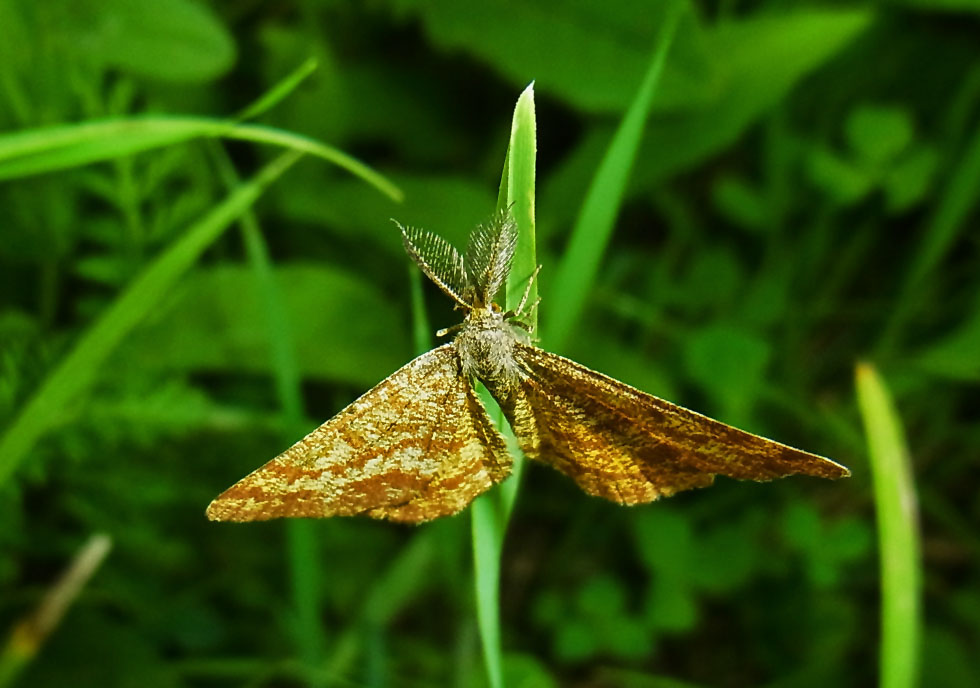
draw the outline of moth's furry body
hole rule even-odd
[[[461,330],[452,343],[459,357],[462,371],[467,377],[479,379],[492,391],[495,397],[509,397],[519,382],[521,371],[516,355],[516,344],[530,342],[527,332],[515,325],[496,307],[472,309],[467,315]]]
[[[745,432],[670,403],[532,345],[523,317],[528,291],[515,312],[503,312],[493,301],[508,275],[517,239],[516,227],[507,214],[501,214],[472,233],[464,256],[437,235],[402,227],[405,249],[422,271],[466,313],[462,323],[439,334],[458,333],[453,341],[415,358],[273,460],[239,481],[213,501],[206,514],[213,520],[249,521],[283,517],[319,517],[361,514],[398,521],[419,522],[457,513],[478,495],[511,474],[512,460],[505,441],[484,410],[471,382],[475,378],[483,382],[500,405],[525,456],[547,463],[572,478],[585,492],[623,504],[641,504],[688,489],[710,485],[717,473],[738,479],[766,480],[798,473],[828,478],[845,477],[849,470],[831,461]]]

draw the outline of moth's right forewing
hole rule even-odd
[[[416,358],[280,455],[231,487],[214,500],[206,512],[211,520],[248,521],[287,517],[321,517],[362,514],[398,521],[419,522],[459,512],[474,498],[509,474],[512,463],[503,438],[492,424],[468,380],[460,374],[458,356],[450,343]]]
[[[650,395],[569,360],[529,345],[517,344],[516,352],[523,374],[519,390],[501,404],[526,455],[547,462],[573,478],[587,492],[623,503],[640,503],[683,490],[709,485],[717,473],[738,479],[767,480],[797,473],[834,479],[848,475],[847,469],[832,461],[731,427]]]

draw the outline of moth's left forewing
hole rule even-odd
[[[832,461],[731,427],[643,392],[572,361],[529,345],[517,344],[516,352],[523,375],[519,390],[501,404],[527,456],[547,462],[573,478],[587,492],[623,503],[641,503],[683,490],[709,485],[716,473],[740,479],[765,480],[796,474],[838,479],[849,474],[846,468]]]
[[[206,511],[211,520],[248,521],[287,517],[324,517],[363,514],[402,522],[419,522],[459,512],[475,497],[510,474],[511,462],[504,440],[492,424],[468,380],[461,374],[456,350],[449,343],[420,356],[396,372],[290,448],[219,495]]]

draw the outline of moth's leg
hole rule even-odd
[[[530,317],[535,310],[541,302],[541,298],[539,295],[535,300],[528,308],[525,313],[521,313],[521,317]]]
[[[448,328],[444,328],[437,331],[436,334],[437,337],[443,337],[458,332],[463,329],[465,323],[459,323],[455,325]]]
[[[521,318],[530,314],[540,301],[540,297],[533,303],[529,309],[525,312],[525,306],[530,295],[530,291],[534,281],[540,271],[542,266],[538,265],[533,272],[528,281],[527,285],[520,301],[516,309],[511,310],[504,314],[504,319]]]
[[[532,325],[524,320],[520,320],[513,317],[508,321],[513,325],[530,333],[533,331]],[[541,301],[539,296],[531,305],[522,317],[529,317]]]
[[[524,309],[530,294],[531,288],[541,269],[542,265],[537,265],[529,279],[527,285],[515,313],[520,317],[525,316]],[[540,298],[539,298],[532,307],[536,306]]]

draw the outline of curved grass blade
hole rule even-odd
[[[224,138],[271,144],[318,157],[337,165],[370,184],[396,202],[402,199],[402,192],[383,176],[356,159],[337,149],[305,136],[266,126],[196,117],[171,116],[144,116],[115,118],[41,128],[0,135],[0,180],[8,179],[61,170],[133,154],[200,138]]]
[[[866,433],[872,472],[880,554],[882,607],[879,685],[883,688],[911,688],[918,684],[918,660],[922,621],[920,610],[921,572],[917,502],[910,460],[900,419],[885,384],[871,365],[864,363],[858,365],[856,372],[857,395]]]
[[[551,350],[562,351],[584,308],[586,299],[593,285],[627,186],[629,174],[640,146],[647,118],[681,15],[683,4],[674,2],[661,27],[647,72],[635,97],[617,129],[592,181],[578,216],[566,251],[558,266],[549,294],[547,305],[549,314],[545,335]]]
[[[252,205],[267,187],[302,157],[300,152],[288,151],[270,162],[248,181],[237,188],[160,254],[116,299],[80,337],[72,349],[52,370],[0,439],[0,486],[9,479],[40,437],[58,422],[66,406],[91,384],[101,366],[119,343],[153,308],[169,291],[173,285],[228,226]]]

